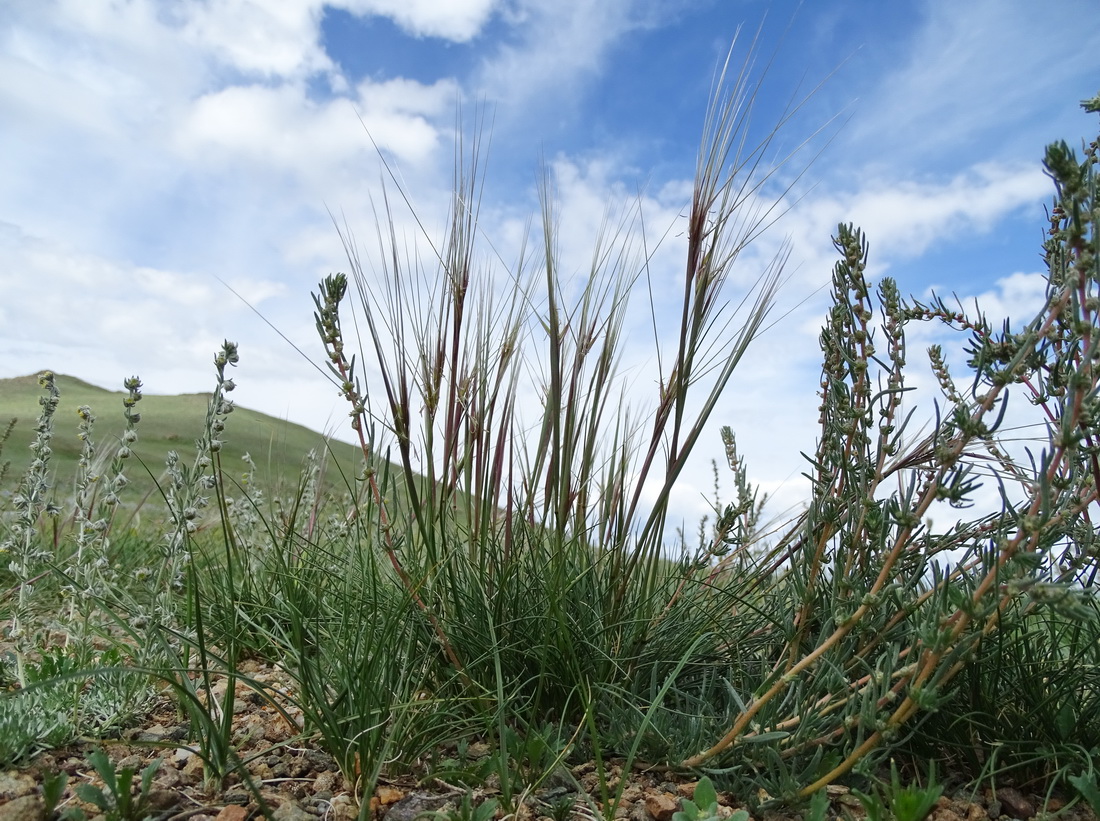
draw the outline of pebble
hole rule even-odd
[[[650,793],[645,798],[645,810],[654,821],[671,821],[672,817],[680,808],[680,802],[667,792]]]
[[[45,821],[46,817],[45,810],[45,803],[39,795],[25,795],[0,806],[0,821]]]
[[[1001,803],[1004,812],[1013,818],[1023,821],[1031,818],[1037,813],[1031,801],[1014,788],[1010,787],[1004,787],[997,790],[997,796]]]
[[[272,814],[272,821],[315,821],[316,816],[307,812],[295,803],[291,802],[287,802],[275,809]]]
[[[0,799],[12,799],[31,794],[37,790],[36,780],[27,774],[14,771],[0,772]]]
[[[385,814],[386,821],[415,821],[421,814],[434,812],[442,810],[447,804],[452,803],[452,797],[448,795],[441,795],[419,792],[409,794],[392,805]]]
[[[231,804],[222,809],[215,818],[215,821],[247,821],[249,814],[249,810],[241,805]]]

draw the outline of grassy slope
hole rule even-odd
[[[326,441],[322,435],[304,427],[238,406],[227,420],[222,466],[229,476],[237,479],[244,468],[240,457],[248,451],[256,464],[262,488],[293,488],[299,480],[303,460],[310,449],[331,451],[329,469],[336,463],[350,477],[357,469],[362,455],[357,447],[337,441]],[[175,449],[188,464],[194,459],[194,443],[204,424],[209,394],[189,394],[170,396],[145,395],[136,408],[142,417],[138,427],[139,438],[133,449],[149,470],[134,462],[126,470],[134,486],[127,491],[133,501],[156,489],[149,472],[160,477],[167,452]],[[54,418],[54,436],[51,443],[55,484],[59,496],[68,496],[81,443],[77,437],[77,407],[88,404],[97,418],[92,437],[98,448],[112,452],[124,427],[122,393],[105,390],[72,377],[58,374],[56,383],[61,393],[59,408]],[[30,461],[35,422],[40,412],[39,399],[43,392],[35,375],[0,380],[0,433],[12,417],[18,420],[0,455],[0,463],[11,462],[0,488],[13,490]],[[337,483],[341,481],[338,475],[329,471]]]

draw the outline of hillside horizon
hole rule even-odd
[[[256,465],[262,487],[296,487],[308,452],[329,453],[325,468],[341,485],[357,472],[362,455],[359,448],[299,424],[237,404],[226,421],[222,468],[234,477],[242,477],[246,469],[241,459],[247,452]],[[145,394],[135,409],[142,415],[137,427],[138,439],[132,447],[137,462],[126,471],[136,499],[154,493],[169,451],[175,450],[186,463],[193,459],[195,442],[202,432],[211,393]],[[88,405],[95,417],[91,438],[99,454],[112,453],[125,427],[122,402],[126,392],[99,387],[77,376],[53,371],[61,400],[54,416],[51,446],[55,489],[65,497],[73,479],[82,444],[78,436],[77,408]],[[29,466],[36,422],[41,412],[39,373],[0,379],[0,433],[12,424],[7,437],[0,445],[0,464],[9,463],[2,487],[10,490]]]

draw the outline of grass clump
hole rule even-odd
[[[1095,524],[1100,464],[1098,384],[1100,280],[1095,142],[1080,160],[1064,143],[1049,148],[1045,163],[1057,189],[1045,246],[1049,292],[1030,322],[996,331],[983,316],[902,298],[891,279],[867,283],[868,240],[853,225],[838,226],[831,309],[822,331],[820,435],[807,467],[812,492],[800,516],[762,535],[759,499],[728,428],[721,444],[737,491],[693,550],[666,542],[671,492],[738,364],[768,319],[786,258],[781,250],[732,314],[725,290],[742,250],[769,224],[780,199],[762,204],[774,131],[754,147],[743,136],[758,88],[742,73],[711,108],[689,208],[684,279],[669,344],[658,344],[655,390],[634,406],[619,368],[624,336],[639,314],[630,299],[654,274],[638,208],[601,233],[582,287],[570,293],[561,274],[552,186],[544,176],[540,235],[502,275],[480,258],[478,146],[458,161],[449,229],[427,259],[404,253],[389,212],[377,222],[379,276],[370,276],[351,233],[341,231],[351,273],[326,276],[314,296],[316,328],[336,387],[348,401],[360,449],[325,482],[319,456],[310,457],[296,487],[266,496],[249,461],[240,481],[222,462],[237,412],[228,397],[239,352],[229,341],[215,357],[216,381],[192,460],[173,450],[158,485],[165,518],[130,558],[142,572],[121,573],[111,541],[127,489],[141,383],[127,380],[124,436],[113,451],[96,450],[92,408],[81,408],[73,515],[50,487],[58,387],[47,373],[32,459],[2,521],[10,669],[0,719],[21,727],[0,755],[9,764],[78,735],[112,731],[87,708],[96,687],[138,683],[133,698],[165,686],[190,728],[212,791],[250,771],[234,744],[233,707],[239,684],[270,705],[297,735],[330,753],[363,806],[382,774],[439,769],[467,782],[492,778],[508,812],[567,763],[591,762],[597,771],[599,812],[612,817],[626,782],[616,775],[641,760],[708,774],[686,816],[714,814],[713,787],[799,803],[838,779],[852,782],[880,816],[922,818],[940,787],[904,788],[896,775],[874,791],[887,756],[927,761],[982,777],[1087,785],[1098,732]],[[967,380],[955,381],[943,348],[928,351],[940,395],[927,431],[912,433],[906,329],[915,322],[940,322],[967,334]],[[1009,397],[1019,393],[1039,417],[1039,435],[1023,450],[1004,429]],[[245,659],[277,664],[294,684],[282,692],[240,671]],[[488,750],[477,765],[442,755],[474,743]],[[998,505],[970,508],[985,485],[997,487]],[[660,343],[664,312],[650,302],[647,317]],[[942,528],[928,518],[947,506],[957,514]],[[44,706],[52,687],[64,694],[64,710]],[[458,815],[488,815],[467,796]],[[362,338],[347,336],[349,302]],[[379,378],[361,377],[368,360]],[[1020,709],[1005,712],[1008,691]]]

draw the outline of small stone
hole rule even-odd
[[[173,764],[179,768],[184,767],[195,755],[192,751],[182,748],[176,750],[171,759],[170,759]]]
[[[291,731],[286,722],[281,720],[274,720],[266,721],[264,725],[263,736],[265,740],[274,743],[278,743],[291,737]]]
[[[0,806],[0,821],[45,821],[45,803],[39,795],[25,795]]]
[[[1017,790],[1011,787],[997,789],[997,796],[1005,813],[1014,818],[1024,821],[1034,816],[1036,812],[1035,808],[1031,801],[1024,796]]]
[[[307,750],[304,755],[305,760],[318,771],[329,770],[335,770],[337,766],[336,762],[332,755],[320,750]]]
[[[179,806],[179,795],[174,791],[162,789],[154,789],[149,792],[147,799],[147,808],[155,814],[162,814]]]
[[[196,754],[191,753],[182,770],[183,775],[197,777],[201,777],[204,770],[204,766],[202,758]]]
[[[354,821],[359,817],[358,807],[349,795],[338,795],[331,800],[330,805],[331,818],[335,821]]]
[[[291,776],[295,778],[300,778],[312,773],[313,768],[308,760],[302,757],[296,756],[289,760],[288,764],[288,768]]]
[[[259,715],[252,714],[244,717],[244,719],[239,723],[234,731],[234,740],[239,744],[248,744],[258,739],[263,737],[266,730],[266,726],[263,717]]]
[[[15,771],[0,773],[0,799],[11,799],[21,797],[36,792],[37,786],[34,778],[26,774],[19,773]]]
[[[138,774],[146,765],[143,757],[135,754],[124,757],[116,763],[116,770],[120,771],[123,769],[128,768]]]
[[[963,821],[963,819],[953,810],[945,806],[938,806],[933,809],[929,815],[929,821]]]
[[[968,805],[967,814],[967,821],[988,821],[989,817],[985,809],[982,805],[975,803]]]
[[[405,791],[389,786],[378,786],[375,791],[378,802],[381,806],[388,806],[401,800],[405,795]]]
[[[443,810],[445,806],[452,803],[449,796],[426,793],[411,793],[390,806],[385,815],[386,821],[415,821],[420,815],[437,811]]]
[[[179,785],[182,779],[178,771],[172,768],[162,765],[157,771],[156,777],[154,781],[155,785],[163,789],[170,789]]]
[[[672,817],[680,808],[679,802],[670,794],[666,792],[648,794],[645,799],[645,808],[650,817],[657,821],[671,821]]]
[[[136,740],[141,742],[158,741],[162,741],[168,734],[170,730],[161,724],[155,724],[144,729],[137,734]]]
[[[273,811],[272,817],[272,821],[315,821],[315,817],[294,803],[289,802],[283,804]]]
[[[172,741],[182,741],[189,737],[190,731],[190,722],[184,722],[183,724],[170,728],[166,735],[166,739]]]
[[[467,750],[467,757],[471,759],[480,759],[488,757],[491,751],[489,744],[482,742],[475,742],[468,745]]]
[[[235,804],[230,804],[223,808],[216,817],[214,821],[246,821],[249,815],[249,810],[245,807]]]
[[[253,774],[261,781],[272,778],[272,772],[270,767],[264,762],[259,762],[252,767]]]

